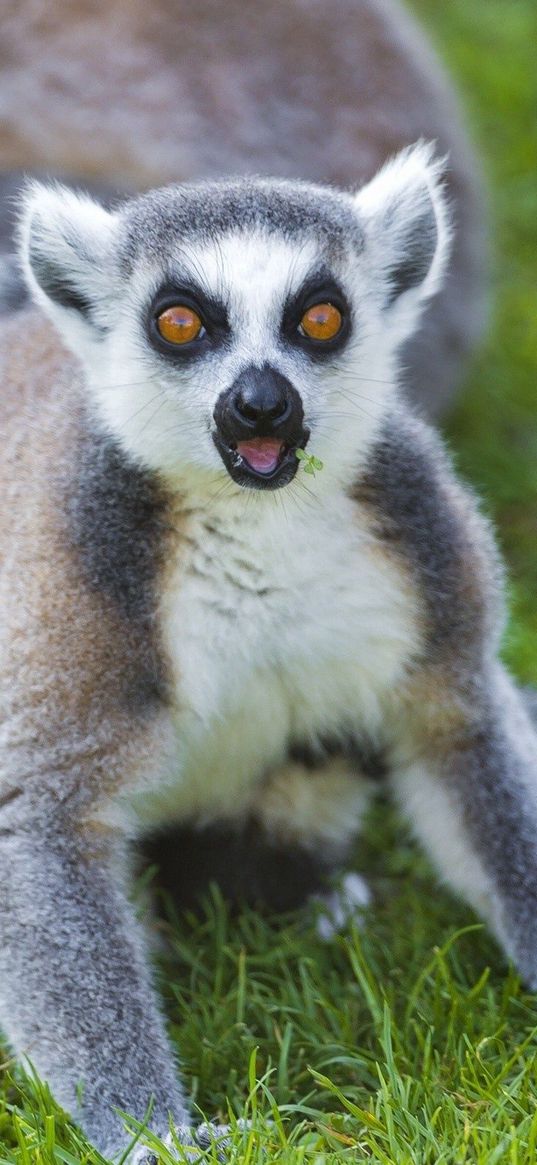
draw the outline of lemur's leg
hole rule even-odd
[[[140,930],[121,888],[121,855],[99,840],[100,853],[90,856],[75,823],[57,822],[58,805],[41,803],[39,814],[24,811],[25,794],[12,792],[0,807],[0,859],[2,866],[2,892],[0,896],[0,1022],[17,1053],[27,1055],[40,1075],[49,1082],[55,1095],[78,1120],[100,1151],[111,1156],[125,1150],[128,1140],[114,1106],[143,1121],[153,1101],[150,1126],[163,1136],[169,1128],[169,1112],[178,1125],[188,1125],[189,1119],[175,1071],[174,1058],[154,994]]]
[[[237,821],[216,823],[199,829],[179,827],[159,836],[145,847],[146,856],[160,867],[161,880],[180,908],[192,905],[214,880],[219,885],[225,898],[233,903],[245,902],[281,911],[298,907],[314,896],[319,901],[326,892],[329,917],[319,926],[322,933],[343,925],[348,915],[363,908],[369,898],[362,878],[355,874],[343,881],[339,891],[327,890],[330,877],[343,869],[352,843],[359,832],[364,813],[375,786],[372,763],[366,776],[359,761],[341,754],[320,758],[302,749],[300,754],[271,774],[255,792],[248,814]]]
[[[497,666],[490,681],[455,699],[447,690],[437,703],[424,696],[417,716],[412,717],[413,729],[405,735],[396,755],[392,777],[397,796],[444,878],[485,917],[510,958],[514,961],[528,986],[537,990],[537,737],[521,698],[508,676]],[[430,682],[431,694],[437,685]]]

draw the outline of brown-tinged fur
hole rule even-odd
[[[464,741],[471,730],[473,721],[479,723],[481,710],[466,674],[463,684],[459,684],[456,671],[448,660],[440,665],[424,666],[410,676],[402,694],[402,700],[398,710],[399,716],[396,755],[398,764],[407,762],[410,756],[424,758],[425,762],[432,756],[438,761],[450,754],[458,741]],[[404,729],[411,719],[411,735]]]
[[[70,527],[69,508],[79,469],[80,437],[86,420],[81,391],[81,375],[74,359],[63,348],[48,323],[32,309],[4,327],[5,358],[2,379],[2,424],[6,452],[1,461],[3,507],[0,516],[2,559],[0,583],[1,634],[5,700],[3,712],[12,749],[24,748],[25,737],[35,741],[29,772],[23,762],[24,779],[47,788],[49,768],[59,796],[64,796],[74,814],[85,813],[122,781],[131,780],[142,765],[153,767],[158,734],[153,723],[159,715],[139,690],[140,677],[164,668],[157,639],[144,622],[126,618],[117,603],[87,579]],[[33,369],[33,384],[29,390],[28,367]],[[168,536],[162,514],[163,540]],[[44,769],[34,771],[40,757]]]

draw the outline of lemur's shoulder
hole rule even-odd
[[[468,644],[481,643],[497,629],[502,606],[503,570],[489,521],[483,513],[473,490],[457,476],[445,443],[433,428],[401,405],[385,419],[364,470],[354,484],[352,496],[370,515],[375,533],[384,545],[407,563],[421,592],[427,614],[429,642],[436,652],[452,649],[460,652]]]

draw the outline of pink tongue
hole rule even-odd
[[[274,438],[263,438],[259,437],[237,443],[237,450],[241,457],[250,467],[259,472],[268,473],[276,468],[282,447],[282,442]]]

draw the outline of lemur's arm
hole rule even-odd
[[[415,742],[414,756],[394,767],[393,780],[400,802],[446,881],[475,907],[485,919],[531,989],[537,989],[537,736],[527,716],[519,693],[498,664],[486,678],[487,692],[461,718],[461,700],[456,710],[448,695],[443,709],[445,730],[431,733],[427,747],[423,735]],[[437,709],[423,705],[421,722],[429,714],[438,724]]]
[[[489,529],[470,493],[458,484],[437,437],[418,422],[403,415],[388,424],[356,496],[367,509],[387,550],[397,557],[420,596],[423,628],[422,654],[412,667],[398,712],[392,720],[393,740],[390,768],[397,795],[445,879],[484,916],[530,986],[537,987],[537,735],[524,707],[523,699],[497,659],[502,620],[502,573]]]
[[[124,1150],[129,1141],[115,1107],[143,1120],[153,1103],[149,1126],[164,1136],[168,1129],[170,1113],[177,1126],[189,1124],[185,1104],[152,985],[141,934],[130,905],[122,893],[117,871],[118,853],[91,859],[83,854],[73,828],[54,822],[54,805],[49,805],[50,824],[46,831],[22,811],[23,793],[18,800],[8,800],[0,816],[0,850],[3,873],[0,906],[0,1022],[18,1053],[27,1055],[40,1075],[48,1081],[56,1097],[78,1118],[85,1132],[102,1152],[111,1156]]]

